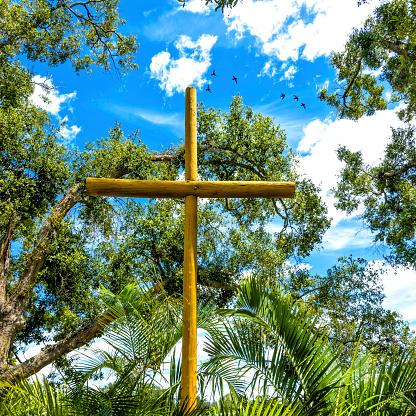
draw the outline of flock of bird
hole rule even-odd
[[[211,93],[211,90],[209,85],[208,83],[206,90],[207,91],[210,93]],[[237,78],[233,75],[232,81],[233,79],[237,85]],[[293,95],[294,99],[294,100],[299,101],[299,98],[295,95]],[[284,99],[286,95],[282,93],[280,94],[281,98]],[[217,76],[214,69],[211,75],[212,76]],[[305,109],[306,109],[306,105],[303,103],[301,103],[301,106]]]
[[[299,101],[299,98],[295,95],[293,95],[294,99],[294,100]],[[301,106],[305,109],[306,109],[306,105],[303,103],[301,103]],[[281,98],[283,99],[285,98],[285,94],[281,93]]]
[[[237,85],[237,78],[233,75],[232,81],[233,79]],[[214,69],[211,75],[212,76],[217,76],[215,72],[215,69]],[[211,93],[210,87],[208,84],[206,91],[210,92]]]

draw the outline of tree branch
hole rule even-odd
[[[399,41],[393,41],[386,39],[381,39],[381,43],[385,46],[385,48],[395,53],[400,56],[406,55],[405,54],[405,50],[400,46],[404,44],[403,43]]]
[[[382,176],[383,179],[391,178],[399,175],[406,172],[410,169],[414,167],[416,167],[416,161],[412,161],[404,166],[403,168],[396,170],[392,170],[384,173]]]
[[[346,99],[347,95],[360,71],[361,67],[362,59],[361,57],[358,62],[357,68],[352,78],[346,88],[343,95],[342,94],[343,103],[344,107],[348,107],[346,104]]]
[[[8,272],[10,263],[11,251],[11,243],[14,229],[16,222],[17,217],[17,213],[13,212],[10,217],[5,233],[1,240],[0,247],[0,302],[6,302],[6,290],[8,278]]]
[[[45,349],[38,354],[22,363],[8,368],[8,371],[0,375],[0,380],[12,383],[21,378],[26,378],[36,373],[49,364],[58,358],[84,345],[94,338],[98,331],[115,320],[115,316],[111,312],[107,311],[105,313],[95,320],[74,333],[68,337]]]
[[[254,171],[258,176],[262,178],[266,175],[266,171],[256,163],[255,162],[255,161],[248,158],[244,155],[240,153],[236,150],[229,147],[219,146],[215,144],[209,144],[211,145],[202,147],[202,150],[208,150],[213,148],[216,149],[220,150],[227,151],[246,161],[252,165],[250,169],[247,166],[249,165],[241,165],[241,166],[236,163],[237,166],[243,167],[250,170]],[[253,170],[253,166],[254,166],[259,170],[257,171]],[[230,164],[230,162],[227,163]],[[209,162],[212,163],[214,162]]]
[[[40,228],[35,246],[29,258],[25,268],[17,284],[12,296],[10,298],[10,302],[17,303],[28,303],[30,296],[29,294],[33,288],[39,271],[43,265],[48,253],[49,246],[57,232],[58,227],[61,225],[63,219],[72,207],[77,203],[83,200],[84,196],[78,183],[70,189],[54,208],[43,223]]]

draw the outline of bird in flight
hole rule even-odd
[[[285,94],[282,93],[281,96],[282,100],[283,99],[285,98]]]
[[[210,75],[214,76],[218,76],[215,74],[215,69],[214,69],[212,74]]]
[[[233,78],[233,79],[236,83],[237,85],[237,79],[234,75]]]
[[[297,100],[298,102],[299,98],[295,95],[293,95],[295,100]]]
[[[211,94],[211,91],[209,86],[208,84],[206,91],[210,92]]]
[[[301,103],[301,105],[305,110],[306,108],[306,107],[304,103]]]

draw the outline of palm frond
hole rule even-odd
[[[303,403],[303,408],[309,410],[304,414],[315,414],[331,402],[334,394],[334,387],[339,387],[342,376],[338,361],[338,354],[327,341],[323,335],[318,335],[316,318],[302,305],[293,301],[291,297],[278,288],[264,286],[251,275],[241,284],[235,309],[219,311],[223,317],[223,328],[211,330],[205,349],[211,359],[205,366],[208,372],[217,363],[227,363],[229,370],[226,376],[240,381],[238,374],[250,375],[247,387],[254,381],[264,388],[273,391],[273,397],[278,398],[285,403]],[[233,371],[230,364],[234,362],[235,366]]]

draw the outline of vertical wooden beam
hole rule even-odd
[[[193,87],[186,87],[185,112],[185,180],[197,181],[197,114],[196,89]]]
[[[181,389],[181,404],[188,400],[191,409],[196,407],[196,400],[197,380],[196,376],[197,356],[196,293],[197,255],[197,197],[193,195],[189,195],[185,197],[185,224],[184,247],[183,304],[183,327],[182,350]],[[197,181],[197,149],[196,90],[193,86],[186,89],[185,116],[185,180]]]

